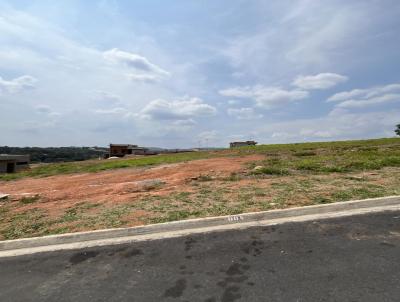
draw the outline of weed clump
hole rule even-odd
[[[242,177],[239,173],[233,172],[226,178],[224,179],[227,181],[238,181],[242,179]]]
[[[200,175],[197,180],[201,182],[203,182],[212,181],[213,179],[213,177],[209,175]]]
[[[40,200],[40,196],[39,195],[36,195],[32,196],[24,196],[20,201],[20,203],[25,204],[30,204],[35,203]]]
[[[252,170],[252,174],[258,175],[262,174],[271,175],[279,175],[281,176],[290,174],[288,170],[284,168],[274,167],[268,167],[266,166],[253,171]]]
[[[292,155],[299,157],[314,156],[318,153],[311,151],[298,151],[300,152],[296,152]]]

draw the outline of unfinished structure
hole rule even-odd
[[[30,157],[29,155],[18,155],[0,154],[0,173],[12,173],[20,171],[25,169],[29,169]]]
[[[257,142],[253,141],[245,141],[241,142],[231,142],[230,144],[230,148],[240,147],[247,146],[253,146],[257,144]]]
[[[123,157],[126,155],[153,155],[157,154],[157,153],[144,147],[139,147],[138,145],[126,144],[110,144],[109,152],[108,156],[111,157]]]

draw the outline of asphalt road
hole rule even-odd
[[[287,302],[316,301],[380,301],[400,301],[400,212],[383,213],[301,223],[290,223],[282,225],[221,232],[145,242],[80,250],[55,252],[0,259],[0,301],[131,301],[224,301],[283,301]]]

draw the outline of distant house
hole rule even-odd
[[[109,157],[123,157],[126,155],[153,155],[158,153],[153,151],[152,151],[147,148],[143,147],[139,147],[138,145],[126,144],[110,144],[109,153]]]
[[[230,148],[240,147],[247,146],[253,146],[257,144],[257,142],[253,141],[245,141],[241,142],[231,142],[230,144]]]
[[[29,169],[30,157],[29,155],[16,155],[4,154],[0,154],[0,173],[12,173],[20,171],[25,169]]]

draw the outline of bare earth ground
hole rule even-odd
[[[225,157],[191,161],[177,164],[164,165],[148,168],[132,168],[113,170],[95,173],[85,173],[53,176],[42,178],[28,178],[7,182],[0,182],[0,192],[10,194],[9,200],[0,203],[0,239],[9,239],[59,233],[114,227],[131,226],[189,218],[230,214],[329,202],[400,194],[400,167],[390,167],[374,171],[345,173],[282,175],[269,175],[257,176],[248,174],[250,164],[265,159],[264,155],[255,154],[241,157]]]
[[[242,171],[244,163],[262,159],[262,155],[253,155],[245,157],[208,159],[176,164],[158,166],[150,168],[136,168],[113,170],[103,172],[53,176],[44,178],[28,178],[10,182],[0,183],[0,192],[5,192],[12,195],[11,199],[19,200],[25,195],[39,195],[41,202],[27,205],[18,209],[22,211],[33,207],[46,209],[50,215],[56,215],[68,208],[83,201],[95,202],[105,204],[113,204],[130,202],[134,199],[146,195],[151,191],[157,195],[164,195],[176,191],[184,191],[190,189],[190,181],[204,175],[212,175],[216,177],[228,177],[231,173]]]

